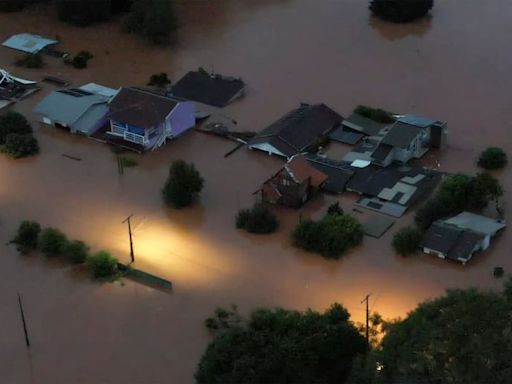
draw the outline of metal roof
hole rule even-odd
[[[389,131],[384,137],[381,142],[382,144],[386,144],[391,146],[400,148],[407,149],[413,140],[419,135],[423,128],[413,125],[399,121],[393,125]]]
[[[91,93],[98,94],[106,97],[111,98],[116,95],[119,91],[118,89],[115,89],[104,86],[94,83],[89,83],[80,87],[81,90],[83,90],[87,91]]]
[[[475,214],[468,212],[463,212],[458,215],[448,219],[444,220],[444,223],[456,226],[462,229],[466,229],[487,235],[493,235],[497,232],[502,229],[506,226],[505,222],[496,220],[483,216]]]
[[[42,36],[27,33],[23,33],[12,36],[2,43],[3,46],[14,49],[22,51],[28,53],[36,53],[43,49],[49,45],[57,44],[59,42],[56,40],[43,38]]]
[[[434,119],[413,115],[403,115],[398,118],[398,121],[417,126],[418,127],[425,128],[430,126],[438,122],[439,121]]]

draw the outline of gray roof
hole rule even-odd
[[[388,156],[393,149],[393,147],[389,145],[385,144],[379,144],[376,149],[372,154],[372,158],[378,161],[384,161]]]
[[[386,125],[386,124],[376,122],[361,115],[354,113],[341,123],[347,127],[365,134],[371,136],[377,135]]]
[[[36,53],[45,48],[46,46],[51,45],[58,43],[58,40],[47,39],[40,36],[26,33],[25,33],[12,36],[2,43],[3,46],[14,49],[22,51],[28,53]]]
[[[422,132],[423,128],[413,125],[399,121],[395,123],[384,137],[381,143],[400,148],[407,149],[416,137]]]
[[[483,239],[484,235],[468,230],[463,230],[459,236],[457,241],[447,254],[447,258],[458,261],[462,261],[465,262],[469,260],[478,245]]]
[[[418,127],[425,128],[437,123],[439,123],[439,121],[434,119],[412,115],[406,115],[399,117],[397,120],[411,125],[414,125]]]
[[[81,120],[79,125],[83,128],[89,124],[94,117],[107,112],[107,104],[108,98],[100,95],[90,93],[82,90],[72,89],[54,91],[51,93],[36,106],[34,112],[45,116],[57,122],[65,124],[70,127]],[[84,118],[84,114],[88,114],[92,109],[92,113]],[[92,108],[99,106],[98,108]]]
[[[434,222],[430,227],[425,234],[421,246],[427,248],[446,254],[455,246],[457,242],[459,237],[463,231],[460,229],[452,226],[446,225],[440,222]]]
[[[502,221],[494,220],[490,218],[468,212],[463,212],[458,215],[443,221],[447,224],[457,226],[458,228],[471,230],[475,232],[481,233],[487,235],[493,235],[501,229],[505,228],[506,224]]]
[[[303,151],[314,144],[318,138],[327,133],[341,123],[342,117],[337,113],[324,104],[311,105],[307,104],[302,104],[299,108],[292,110],[260,132],[254,139],[249,142],[249,146],[263,143],[267,143],[277,149],[286,156],[290,157]]]
[[[354,173],[349,164],[342,161],[337,161],[311,154],[306,154],[305,156],[312,166],[328,176],[327,180],[322,185],[322,189],[327,192],[334,193],[340,193],[344,192],[347,183]]]

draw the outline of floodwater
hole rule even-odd
[[[282,160],[242,149],[227,158],[223,157],[235,144],[193,131],[159,150],[139,157],[139,166],[118,175],[114,154],[103,144],[34,124],[41,147],[41,156],[15,161],[0,155],[0,235],[2,263],[0,270],[0,375],[3,383],[192,383],[197,363],[210,338],[202,323],[215,307],[236,303],[244,313],[257,306],[282,306],[287,308],[323,310],[335,300],[346,305],[356,322],[363,320],[364,308],[360,300],[371,291],[371,308],[389,318],[404,315],[420,301],[442,294],[446,288],[475,286],[499,290],[501,282],[491,276],[494,265],[512,272],[511,237],[505,231],[489,250],[464,267],[425,256],[404,259],[395,255],[390,245],[393,232],[412,221],[412,213],[403,218],[380,240],[369,238],[339,261],[328,261],[290,247],[289,233],[300,215],[319,217],[336,196],[319,197],[300,211],[277,209],[282,225],[277,235],[253,236],[234,230],[234,216],[239,208],[251,205],[256,187],[282,165]],[[165,49],[148,47],[138,40],[120,32],[119,21],[84,30],[55,22],[50,11],[39,7],[19,14],[0,15],[0,40],[14,33],[29,32],[63,38],[62,49],[72,52],[87,49],[95,55],[88,70],[77,71],[49,57],[43,70],[22,70],[11,65],[18,53],[0,47],[0,65],[21,77],[38,80],[44,73],[66,77],[78,85],[92,81],[110,86],[144,85],[151,74],[166,71],[173,80],[200,66],[230,75],[241,76],[249,86],[246,97],[225,109],[224,115],[238,121],[238,129],[259,130],[300,102],[324,102],[345,115],[360,102],[392,110],[432,116],[449,122],[450,146],[441,153],[429,154],[423,161],[449,172],[476,172],[475,158],[484,147],[497,144],[512,153],[510,106],[512,54],[510,47],[512,4],[509,0],[438,0],[431,19],[412,25],[389,25],[369,18],[365,0],[306,0],[182,1],[178,4],[183,27],[174,46]],[[62,229],[71,237],[87,241],[93,249],[111,249],[122,261],[129,261],[128,233],[122,219],[133,213],[136,266],[173,281],[175,289],[172,295],[130,282],[102,284],[91,282],[81,270],[37,255],[22,257],[7,243],[21,219],[32,219]],[[207,181],[199,205],[178,212],[164,207],[159,194],[172,160],[180,158],[194,162]],[[16,298],[16,291],[22,294],[32,347],[26,352]],[[41,92],[15,106],[26,114],[53,87],[46,84]],[[507,191],[512,190],[512,178],[508,169],[497,174]],[[353,196],[340,198],[345,209],[352,210]],[[331,148],[332,153],[343,153],[348,147]],[[372,215],[353,213],[364,222]],[[61,154],[77,157],[82,161],[68,159]]]

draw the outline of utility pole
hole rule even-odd
[[[18,294],[18,299],[21,316],[22,323],[24,331],[25,336],[25,340],[27,348],[31,347],[30,346],[30,343],[25,319],[23,307],[21,297],[19,291]]]
[[[131,262],[133,263],[135,261],[134,254],[132,237],[131,226],[131,222],[130,220],[133,215],[134,214],[130,214],[122,223],[128,222],[128,226],[130,245],[130,250]]]
[[[361,305],[364,302],[366,302],[366,339],[368,347],[370,347],[369,330],[369,297],[373,294],[371,293],[370,293],[366,295],[366,297],[361,301]]]

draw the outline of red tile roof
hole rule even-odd
[[[302,183],[310,178],[312,187],[317,187],[327,180],[328,176],[322,172],[311,166],[309,162],[301,155],[297,155],[290,160],[285,166],[285,168],[292,177],[297,183]]]

